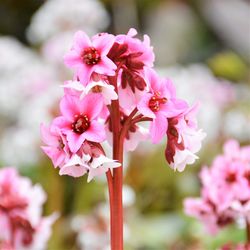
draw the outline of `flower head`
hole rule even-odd
[[[167,146],[165,152],[166,159],[172,168],[179,171],[183,171],[187,164],[193,164],[198,157],[194,154],[200,150],[201,146],[201,141],[205,138],[205,133],[201,130],[197,130],[197,124],[195,114],[198,108],[198,105],[194,105],[194,106],[188,109],[184,112],[172,118],[169,118],[168,120],[167,139],[168,137]]]
[[[8,167],[10,168],[4,168],[0,170],[0,225],[1,229],[0,242],[0,249],[39,249],[45,249],[46,243],[51,233],[50,228],[57,216],[55,214],[47,218],[42,217],[42,205],[45,201],[46,197],[44,192],[40,185],[32,186],[31,182],[28,178],[20,177],[16,169]]]
[[[114,44],[109,52],[108,57],[114,61],[122,70],[121,77],[121,85],[123,89],[128,87],[135,93],[136,90],[143,91],[146,87],[146,83],[144,79],[141,74],[145,67],[153,67],[154,56],[152,48],[150,45],[150,40],[148,36],[144,35],[144,41],[140,41],[140,40],[134,37],[138,32],[134,29],[130,29],[127,35],[119,35],[117,36]]]
[[[79,150],[82,144],[86,140],[97,142],[101,142],[105,139],[105,135],[104,126],[98,121],[98,115],[101,113],[103,106],[102,98],[100,94],[90,94],[85,96],[82,100],[74,96],[67,95],[61,100],[60,107],[61,112],[63,116],[57,117],[54,121],[54,125],[58,127],[63,134],[65,134],[68,144],[70,150],[75,153]]]
[[[102,95],[103,97],[104,104],[107,105],[111,104],[112,99],[113,100],[117,100],[118,98],[118,96],[114,89],[114,86],[106,83],[102,81],[92,81],[89,83],[88,83],[86,87],[82,85],[79,81],[68,81],[63,87],[72,91],[72,90],[76,92],[75,94],[81,97],[79,98],[81,99],[86,95],[90,93],[98,93]]]
[[[83,31],[79,31],[74,35],[73,45],[71,51],[66,54],[64,60],[65,58],[65,64],[71,68],[74,68],[77,76],[84,85],[86,85],[90,79],[92,74],[95,73],[109,75],[114,75],[115,73],[116,66],[107,56],[108,53],[114,42],[114,36],[109,34],[101,34],[93,37],[91,41],[87,35]]]
[[[184,206],[187,214],[195,217],[202,221],[211,233],[216,233],[221,228],[236,221],[239,218],[249,221],[250,219],[250,199],[248,175],[250,160],[246,160],[245,156],[247,151],[250,153],[249,145],[241,148],[237,142],[238,141],[230,140],[224,144],[224,153],[215,158],[210,168],[206,167],[203,168],[200,174],[202,184],[201,197],[196,199],[192,198],[186,199]],[[206,212],[204,212],[204,206],[207,207]]]
[[[175,117],[187,109],[187,105],[184,101],[176,99],[175,89],[172,83],[168,80],[164,80],[159,78],[156,73],[152,70],[146,70],[145,73],[146,77],[149,87],[149,92],[144,95],[141,99],[137,106],[138,109],[143,115],[152,119],[150,130],[151,139],[153,143],[158,143],[162,139],[166,132],[168,127],[168,122],[167,118]]]
[[[66,159],[70,157],[70,152],[67,143],[65,135],[63,135],[59,128],[55,126],[51,125],[52,126],[48,127],[43,124],[42,123],[40,129],[43,142],[48,146],[42,146],[43,151],[50,157],[52,161],[54,166],[60,166],[64,163]]]
[[[72,157],[60,170],[60,175],[69,175],[74,177],[78,177],[82,176],[87,173],[88,173],[88,180],[86,181],[90,182],[95,176],[97,176],[101,175],[105,173],[110,169],[115,168],[120,166],[122,165],[118,162],[114,160],[110,159],[101,153],[100,153],[98,148],[92,144],[92,145],[87,142],[85,143],[88,145],[84,145],[82,150],[83,150],[81,155],[76,154],[72,156]]]

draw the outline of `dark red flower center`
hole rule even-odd
[[[149,104],[148,105],[150,109],[154,112],[155,112],[159,111],[161,104],[165,104],[167,102],[167,98],[163,97],[164,98],[160,97],[160,93],[156,93],[149,101]]]
[[[84,115],[80,114],[82,115],[77,115],[75,116],[75,120],[73,124],[72,122],[72,129],[75,133],[80,134],[84,133],[90,126],[90,122],[88,117],[86,116],[88,115]]]
[[[85,49],[84,50],[82,55],[82,59],[85,64],[89,65],[93,65],[98,64],[101,59],[101,57],[98,51],[93,47],[90,47]]]
[[[245,172],[244,175],[244,176],[248,182],[249,186],[250,184],[250,171],[249,170]]]
[[[230,173],[228,173],[226,177],[226,182],[229,183],[234,183],[236,180],[236,174],[232,172]]]

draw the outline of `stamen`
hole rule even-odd
[[[148,105],[150,109],[154,112],[156,112],[160,110],[160,106],[161,104],[165,104],[167,102],[167,98],[163,97],[163,98],[160,97],[160,93],[158,92],[155,93],[155,94],[150,100]]]
[[[95,86],[91,89],[93,93],[101,93],[102,91],[102,86],[97,85]]]
[[[98,51],[93,47],[88,47],[90,48],[86,48],[83,52],[82,57],[83,62],[88,65],[93,65],[98,64],[101,58],[101,57]]]
[[[73,131],[74,132],[78,134],[81,134],[85,132],[90,126],[90,122],[88,117],[86,116],[88,115],[78,115],[74,117],[76,118],[75,119],[74,124],[73,122],[71,126]]]

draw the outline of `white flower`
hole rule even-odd
[[[191,151],[184,149],[186,150],[176,150],[174,157],[174,162],[170,164],[170,167],[174,169],[175,170],[179,170],[177,171],[182,172],[185,168],[185,166],[189,164],[193,164],[198,157],[193,153]]]
[[[134,151],[137,147],[140,142],[143,141],[147,140],[149,138],[149,134],[148,129],[145,128],[141,126],[137,125],[136,131],[134,132],[128,132],[129,134],[129,138],[126,138],[125,136],[124,143],[124,149],[127,151]]]
[[[118,162],[103,155],[101,155],[98,157],[92,157],[89,155],[83,154],[81,158],[80,156],[76,154],[71,157],[71,158],[60,170],[59,174],[62,175],[69,175],[75,177],[79,177],[84,175],[84,174],[88,173],[88,177],[87,181],[89,182],[96,176],[97,176],[101,175],[105,173],[110,169],[112,169],[120,166],[122,165]]]
[[[69,81],[62,87],[75,90],[79,92],[81,92],[80,99],[81,99],[86,95],[90,93],[99,93],[103,95],[105,105],[110,105],[112,100],[117,100],[118,98],[118,96],[116,92],[115,91],[114,86],[107,84],[101,81],[96,82],[94,81],[88,84],[86,87],[82,85],[79,81]]]
[[[65,0],[48,0],[39,8],[32,18],[30,28],[29,26],[27,34],[29,40],[33,43],[40,43],[45,41],[49,38],[56,35],[66,31],[72,31],[74,32],[79,29],[84,30],[89,34],[93,34],[106,28],[109,22],[109,18],[107,12],[102,4],[97,0],[73,0],[67,1],[67,4],[65,4]]]
[[[98,156],[100,157],[95,158],[94,157],[92,161],[89,165],[89,169],[88,180],[86,181],[90,182],[95,176],[103,175],[102,174],[107,172],[110,168],[112,169],[118,167],[122,166],[121,165],[120,163],[103,155]]]
[[[62,175],[68,175],[74,177],[78,177],[82,176],[86,173],[87,173],[88,166],[87,163],[91,158],[89,155],[83,154],[82,158],[76,154],[74,154],[66,164],[60,169],[59,174]]]
[[[174,157],[174,162],[170,164],[170,167],[181,172],[184,170],[186,165],[192,164],[196,161],[195,160],[199,158],[195,153],[196,153],[200,150],[201,146],[201,141],[205,138],[206,134],[200,130],[196,131],[191,129],[186,133],[181,135],[186,146],[186,150],[178,150],[177,148]]]

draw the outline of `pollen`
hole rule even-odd
[[[82,59],[84,63],[91,66],[91,65],[95,65],[98,64],[101,58],[101,57],[98,51],[93,47],[89,47],[84,50],[82,55]]]
[[[149,104],[148,105],[150,109],[154,112],[156,112],[160,110],[160,108],[161,104],[165,104],[167,102],[167,98],[163,97],[164,98],[160,97],[160,93],[157,92],[149,101]]]
[[[101,93],[102,91],[102,87],[97,85],[95,86],[91,89],[93,93]]]
[[[78,134],[81,134],[88,130],[88,129],[90,126],[90,122],[88,117],[86,116],[88,115],[77,115],[76,117],[75,115],[75,120],[72,124],[71,127],[72,125],[72,131]]]

